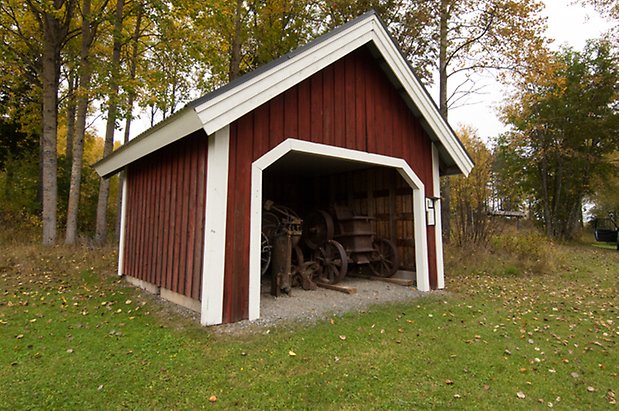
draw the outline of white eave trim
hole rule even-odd
[[[202,128],[202,123],[200,119],[193,108],[187,107],[173,116],[169,121],[165,121],[145,132],[147,135],[142,136],[137,140],[128,143],[120,148],[118,153],[114,153],[92,166],[98,174],[103,177],[109,176],[117,172],[129,164],[137,160]]]
[[[210,134],[229,124],[331,64],[363,45],[372,41],[383,56],[386,62],[421,113],[431,129],[464,175],[468,175],[473,168],[473,164],[451,129],[439,113],[431,99],[415,76],[379,20],[375,15],[371,15],[339,33],[304,51],[225,92],[210,99],[195,107],[197,114],[202,120],[205,130]]]
[[[94,167],[98,174],[105,177],[112,175],[127,165],[201,128],[211,135],[248,113],[367,43],[372,42],[382,55],[386,63],[427,122],[430,129],[464,175],[468,175],[473,167],[473,163],[449,126],[439,113],[431,98],[417,79],[376,15],[370,14],[365,18],[316,44],[289,56],[288,59],[195,106],[188,106],[168,120],[147,131],[145,135],[123,147],[121,152],[115,153],[95,164]]]

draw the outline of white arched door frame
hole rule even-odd
[[[250,246],[249,287],[249,321],[260,317],[260,282],[261,272],[260,261],[262,206],[262,172],[289,152],[298,152],[339,159],[354,161],[371,165],[395,168],[413,190],[414,235],[415,247],[416,276],[417,288],[421,291],[430,291],[425,204],[425,187],[420,179],[403,159],[299,140],[290,138],[281,143],[252,163],[251,188]]]

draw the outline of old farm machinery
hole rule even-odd
[[[262,229],[262,269],[263,275],[270,270],[272,275],[271,294],[290,293],[290,286],[300,286],[305,289],[314,289],[317,285],[335,285],[345,278],[351,268],[358,272],[369,270],[370,274],[382,278],[391,277],[398,269],[399,261],[396,247],[391,241],[377,237],[372,228],[372,217],[355,215],[349,207],[333,206],[330,211],[318,210],[310,212],[302,221],[293,210],[267,201],[263,210]]]

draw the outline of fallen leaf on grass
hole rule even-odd
[[[217,401],[217,397],[214,395],[213,395],[209,397],[209,401],[212,403],[216,402]]]
[[[288,352],[289,357],[290,356],[296,356],[296,353],[291,350]]]
[[[341,340],[346,340],[346,336],[344,335],[340,335],[339,338]]]
[[[590,386],[588,386],[587,389],[588,392],[594,392],[597,390],[594,387]]]
[[[454,381],[450,379],[446,379],[445,382],[446,385],[453,385],[454,383]]]
[[[526,396],[522,391],[518,391],[516,394],[517,398],[521,399],[525,399],[526,397]]]

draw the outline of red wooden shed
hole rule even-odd
[[[360,213],[375,217],[375,231],[397,243],[404,275],[412,276],[421,292],[444,287],[440,210],[439,175],[462,173],[468,175],[474,164],[409,66],[377,15],[371,11],[294,51],[188,104],[184,109],[129,142],[93,166],[101,176],[108,177],[124,169],[126,173],[119,254],[119,275],[125,275],[135,284],[161,292],[162,296],[200,312],[203,325],[260,318],[260,257],[262,204],[266,198],[307,210],[334,203],[346,204]]]

